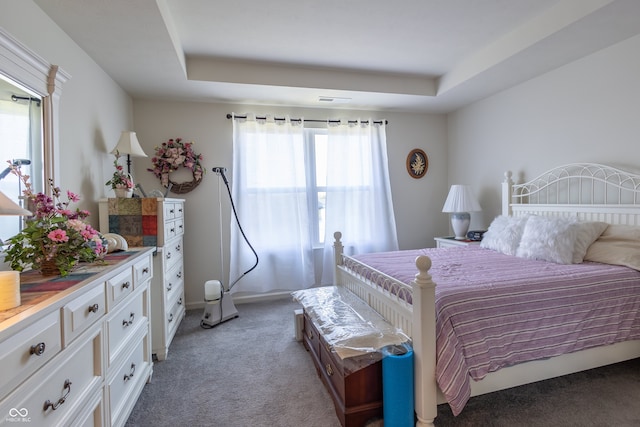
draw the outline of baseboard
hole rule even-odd
[[[262,302],[271,300],[275,300],[287,298],[292,298],[291,291],[282,291],[280,292],[275,292],[266,294],[248,295],[241,296],[233,295],[234,303],[238,304],[258,302]]]
[[[283,291],[279,292],[276,292],[264,294],[249,295],[245,295],[239,296],[232,294],[234,304],[236,305],[248,303],[262,302],[287,298],[291,298],[291,291]],[[186,304],[186,310],[197,309],[203,309],[205,305],[204,301],[200,302],[194,302]]]

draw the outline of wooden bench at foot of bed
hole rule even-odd
[[[383,415],[382,349],[388,346],[395,346],[407,342],[409,338],[348,290],[342,287],[328,286],[293,292],[293,296],[303,307],[302,341],[310,353],[318,374],[332,397],[337,415],[343,427],[360,427],[375,419],[381,419]]]
[[[382,373],[381,360],[352,373],[346,371],[342,360],[331,349],[326,340],[314,325],[306,311],[304,315],[303,340],[305,347],[310,353],[318,374],[332,398],[338,418],[344,427],[358,427],[363,426],[372,419],[382,418]]]

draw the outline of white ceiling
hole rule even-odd
[[[214,1],[206,0],[34,0],[44,11],[117,82],[134,98],[139,98],[337,108],[435,112],[451,111],[640,33],[640,0],[273,0],[266,2],[255,0]],[[319,101],[319,97],[348,98],[346,103]]]

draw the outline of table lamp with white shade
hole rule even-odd
[[[20,276],[18,271],[0,271],[0,311],[17,307],[21,304],[20,293]],[[31,212],[21,207],[0,191],[0,215],[31,216]]]
[[[135,132],[131,131],[122,131],[120,138],[116,146],[111,153],[114,154],[118,153],[127,155],[127,165],[128,169],[127,171],[130,175],[131,171],[131,161],[130,156],[139,157],[148,157],[140,145]]]
[[[470,186],[468,185],[452,185],[447,198],[443,207],[442,212],[451,213],[451,223],[455,236],[455,240],[465,240],[470,224],[470,212],[481,211],[481,208]]]

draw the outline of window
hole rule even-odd
[[[309,191],[313,223],[317,225],[315,228],[315,234],[313,238],[314,245],[321,246],[324,242],[326,218],[325,214],[327,189],[327,131],[323,129],[305,129],[305,138],[309,152],[310,180]]]
[[[234,119],[233,182],[232,192],[243,229],[262,260],[251,277],[243,279],[238,285],[240,291],[261,293],[277,290],[301,289],[317,284],[328,284],[333,275],[332,256],[332,239],[324,238],[339,230],[348,238],[348,246],[357,253],[398,249],[387,163],[385,125],[357,121],[326,124],[325,128],[309,127],[302,121],[249,118]],[[244,242],[240,231],[233,227],[230,236],[230,278],[240,277],[253,256]]]
[[[289,155],[279,155],[286,148],[273,145],[278,143],[272,141],[270,147],[258,142],[258,135],[251,145],[249,152],[250,159],[249,163],[263,172],[247,175],[247,190],[251,193],[268,192],[274,200],[289,198],[296,194],[305,198],[309,211],[310,222],[314,224],[311,238],[314,246],[320,246],[324,243],[325,221],[327,161],[327,129],[305,129],[297,143],[301,145],[300,150],[296,150],[293,162]]]

